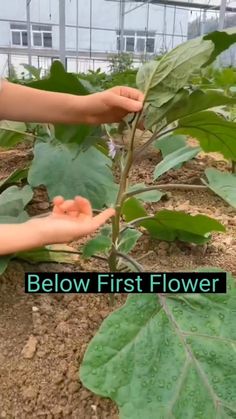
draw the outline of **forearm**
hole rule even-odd
[[[40,247],[44,245],[43,234],[40,230],[41,229],[33,228],[27,222],[20,224],[0,225],[0,255],[5,255]]]
[[[61,93],[49,92],[35,89],[3,81],[0,93],[0,120],[6,120],[45,123],[58,123],[71,124],[86,123],[89,116],[88,96],[79,96]]]

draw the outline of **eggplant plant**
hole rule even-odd
[[[236,293],[235,280],[229,274],[227,295],[130,295],[123,307],[113,313],[106,319],[88,347],[80,371],[81,381],[86,387],[100,396],[107,397],[116,402],[121,419],[161,419],[236,418],[236,394],[234,390],[236,383],[236,334],[234,324],[236,317]],[[119,152],[120,180],[116,197],[116,215],[113,221],[111,232],[106,228],[85,246],[85,255],[90,256],[96,250],[109,251],[109,267],[112,272],[122,269],[121,260],[137,271],[142,271],[142,267],[127,254],[133,247],[142,233],[135,227],[141,226],[149,231],[155,237],[166,240],[178,239],[199,243],[207,241],[212,230],[223,230],[214,220],[200,216],[193,217],[179,212],[161,211],[154,215],[148,215],[140,201],[161,199],[160,185],[150,189],[144,186],[129,186],[129,174],[138,155],[153,142],[167,137],[169,133],[192,135],[198,139],[203,151],[219,151],[224,157],[233,159],[236,155],[235,124],[223,118],[215,109],[235,102],[223,92],[210,90],[191,90],[187,83],[192,71],[209,63],[216,55],[218,44],[214,42],[214,35],[186,43],[172,51],[158,62],[150,62],[140,69],[137,76],[137,85],[145,92],[145,111],[136,115],[129,132],[129,147],[127,152]],[[199,152],[199,148],[191,148],[183,144],[180,148],[169,154],[155,169],[155,179],[166,171],[194,156]],[[228,180],[218,179],[218,193],[231,185],[231,192],[228,196],[231,205],[235,206],[236,176],[224,173]],[[136,133],[140,120],[151,133],[148,141],[140,147],[136,148]],[[211,189],[215,181],[213,169],[208,169],[207,174]],[[158,194],[150,198],[149,192]],[[223,35],[217,35],[217,39],[223,39]],[[122,217],[127,224],[123,226]]]
[[[235,104],[236,99],[225,92],[217,89],[192,89],[189,80],[193,72],[211,63],[222,49],[224,44],[227,48],[231,42],[235,42],[235,35],[221,34],[213,34],[203,38],[193,40],[181,45],[164,56],[161,60],[148,62],[139,69],[137,76],[137,86],[145,93],[144,110],[135,116],[132,125],[127,122],[123,125],[128,131],[128,151],[117,145],[114,128],[108,129],[110,156],[116,159],[119,163],[120,175],[119,185],[114,185],[116,215],[113,220],[112,229],[104,228],[100,234],[85,245],[84,252],[84,257],[90,257],[99,252],[105,252],[108,256],[109,269],[112,273],[124,268],[124,263],[135,270],[142,270],[141,266],[127,254],[131,251],[142,234],[136,227],[141,227],[149,232],[152,237],[162,240],[171,241],[176,239],[193,243],[202,244],[209,240],[212,231],[224,231],[224,227],[216,221],[204,216],[193,216],[180,212],[163,210],[153,215],[148,214],[142,202],[156,202],[161,199],[166,185],[157,184],[148,189],[144,184],[138,185],[129,185],[129,176],[133,166],[142,153],[154,142],[157,149],[159,144],[171,143],[176,146],[175,140],[181,143],[157,165],[154,174],[154,180],[158,180],[163,174],[190,159],[194,158],[202,149],[206,152],[220,152],[225,158],[235,160],[236,154],[235,123],[224,118],[219,110],[227,106]],[[235,207],[236,176],[208,168],[206,172],[207,181],[203,179],[203,183]],[[137,146],[138,129],[140,122],[144,122],[145,130],[150,133],[149,138],[143,145]],[[189,147],[184,139],[183,135],[189,135],[198,139],[200,147]],[[194,187],[205,188],[201,185]],[[219,38],[221,42],[219,47]]]

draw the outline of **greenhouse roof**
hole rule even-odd
[[[125,0],[125,3],[139,3],[141,7],[141,2],[143,5],[145,4],[168,5],[180,7],[186,7],[190,9],[194,9],[209,10],[207,11],[214,10],[219,10],[220,8],[221,1],[219,0],[195,0],[197,1],[191,0],[138,0]],[[231,12],[236,12],[236,1],[230,2],[228,0],[227,4],[228,3],[226,7],[226,11]],[[122,2],[122,0],[107,0],[109,1],[113,1]],[[134,8],[135,10],[135,5]]]

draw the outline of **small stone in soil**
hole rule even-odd
[[[38,341],[37,340],[33,335],[31,335],[28,340],[28,341],[22,350],[22,352],[21,353],[24,358],[29,359],[33,358],[34,355],[36,351]]]

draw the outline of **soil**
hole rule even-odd
[[[109,305],[109,295],[61,295],[33,296],[24,294],[24,271],[36,271],[73,270],[73,266],[49,265],[30,266],[24,263],[12,262],[7,271],[0,279],[0,378],[1,382],[0,399],[0,418],[11,419],[58,419],[62,418],[75,419],[118,419],[117,410],[111,401],[97,397],[83,387],[78,376],[78,370],[88,343],[94,335],[103,321],[114,308]],[[210,243],[204,246],[196,246],[179,243],[169,243],[151,240],[145,235],[137,244],[134,255],[144,267],[146,271],[173,271],[190,270],[200,266],[215,266],[231,272],[236,276],[236,211],[208,190],[176,190],[169,191],[166,199],[158,203],[146,206],[152,211],[162,208],[182,210],[192,214],[204,214],[216,218],[224,224],[227,229],[227,234],[214,234]],[[161,178],[160,183],[177,183],[200,184],[199,180],[203,175],[206,167],[214,167],[224,170],[229,170],[229,166],[219,155],[202,155],[198,158],[185,164],[182,169],[170,172]],[[22,146],[13,150],[0,152],[0,179],[5,177],[18,167],[23,167],[31,158],[31,151]],[[151,185],[153,170],[160,158],[158,152],[154,151],[134,167],[131,178],[134,183],[144,182]],[[28,211],[33,215],[45,211],[49,206],[45,191],[41,188],[35,192],[35,198]],[[80,261],[79,270],[103,270],[107,269],[103,262],[93,260],[88,262]],[[116,296],[116,308],[125,301],[125,296]]]

